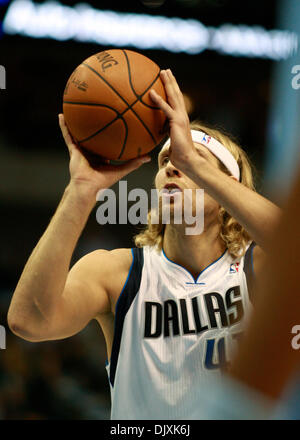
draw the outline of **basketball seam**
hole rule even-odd
[[[93,137],[98,134],[103,130],[105,129],[119,118],[122,119],[122,113],[119,113],[116,109],[105,104],[93,103],[71,102],[73,101],[66,101],[62,102],[65,104],[84,105],[89,105],[100,106],[108,108],[116,113],[117,115],[116,117],[106,124],[106,125],[87,137],[77,141],[80,143],[90,140]]]
[[[153,141],[155,146],[156,146],[157,142],[155,138],[152,133],[144,122],[134,110],[131,106],[132,104],[130,105],[114,88],[106,79],[102,77],[102,75],[86,63],[82,63],[82,64],[93,72],[105,82],[122,100],[135,115],[144,127],[150,136]],[[135,104],[137,101],[134,102],[134,103]],[[123,154],[123,150],[122,153],[120,154]]]
[[[100,106],[109,108],[113,110],[118,113],[119,113],[118,111],[106,104],[94,103],[89,102],[73,101],[63,101],[63,104],[83,105],[94,106]],[[123,114],[122,112],[121,114]]]
[[[123,153],[128,135],[128,126],[126,122],[123,118],[122,116],[131,108],[129,107],[126,109],[121,113],[120,113],[115,109],[105,104],[93,103],[74,102],[72,101],[65,101],[62,103],[66,104],[83,105],[87,105],[105,107],[110,109],[117,113],[117,116],[104,126],[86,138],[77,141],[80,143],[85,142],[89,140],[100,133],[101,131],[106,129],[116,121],[120,118],[124,123],[126,131],[125,135],[125,139],[121,148],[121,150],[120,154],[117,159],[119,159]],[[131,105],[133,105],[138,101],[136,101]]]
[[[160,75],[160,70],[152,82],[141,95],[138,95],[133,86],[132,81],[131,74],[131,70],[129,60],[127,54],[125,50],[122,50],[125,56],[128,68],[129,81],[130,83],[131,88],[137,99],[140,103],[149,108],[157,110],[161,110],[158,108],[160,107],[152,106],[143,102],[141,98],[146,94],[149,89],[153,86],[159,77]]]
[[[125,136],[122,147],[121,146],[121,151],[118,157],[118,159],[119,159],[123,152],[125,147],[128,135],[128,126],[126,122],[122,116],[128,109],[127,109],[122,113],[120,113],[115,109],[114,108],[104,104],[94,103],[85,103],[79,102],[66,101],[62,102],[65,104],[84,105],[89,105],[100,106],[108,108],[117,113],[117,116],[103,127],[92,134],[86,138],[79,140],[78,141],[79,144],[85,142],[89,140],[111,125],[116,121],[119,119],[124,123],[125,127]]]
[[[125,136],[121,150],[119,155],[117,159],[119,159],[121,156],[124,150],[126,143],[128,135],[128,126],[122,115],[119,115],[111,121],[99,130],[87,138],[84,139],[80,141],[77,142],[82,143],[87,141],[99,134],[102,130],[104,130],[118,120],[120,120],[124,123],[125,129]]]
[[[128,131],[128,126],[126,122],[122,117],[128,110],[131,110],[131,106],[135,105],[138,101],[139,100],[136,100],[121,113],[120,113],[112,107],[109,106],[105,104],[83,102],[67,101],[63,101],[63,104],[79,105],[94,106],[105,107],[110,109],[117,113],[117,116],[108,123],[106,125],[90,135],[86,138],[77,141],[80,143],[85,142],[91,139],[95,136],[99,134],[102,130],[104,130],[112,124],[119,119],[123,119],[122,120],[126,126],[126,138],[125,138],[127,141]],[[117,159],[119,159],[123,153],[125,145],[124,142],[120,153],[120,154]]]
[[[89,65],[85,63],[82,63],[82,65],[86,67],[96,74],[98,76],[113,90],[126,105],[129,106],[128,102],[124,99],[114,87],[97,71]]]

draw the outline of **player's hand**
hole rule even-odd
[[[69,164],[71,178],[71,182],[77,185],[83,185],[97,194],[98,190],[108,188],[132,171],[140,167],[142,164],[151,160],[150,156],[143,156],[129,161],[124,164],[116,166],[110,165],[110,161],[88,153],[83,151],[74,141],[65,123],[64,116],[63,114],[59,114],[59,123],[63,137],[68,148],[70,157],[70,166]]]
[[[169,152],[169,158],[175,167],[184,171],[188,168],[195,155],[199,155],[193,143],[190,130],[190,121],[186,109],[182,92],[181,91],[175,78],[170,69],[161,71],[161,78],[165,88],[167,98],[167,102],[162,98],[153,90],[150,91],[150,95],[155,104],[162,110],[168,119],[169,123],[170,139],[171,140]]]

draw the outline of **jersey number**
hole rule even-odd
[[[210,339],[206,340],[206,352],[204,362],[205,367],[210,370],[217,369],[222,369],[224,370],[228,368],[229,364],[228,358],[226,354],[225,337],[217,339]],[[232,338],[238,342],[243,332],[239,332],[232,335]]]

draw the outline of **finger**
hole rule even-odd
[[[178,84],[176,79],[171,70],[172,69],[167,69],[167,74],[174,91],[174,97],[175,95],[177,99],[181,106],[183,103],[185,107],[185,105],[183,95],[181,90]]]
[[[91,167],[97,170],[100,166],[104,165],[108,165],[110,164],[110,160],[103,157],[94,153],[94,152],[88,150],[83,147],[79,146],[77,146],[77,148],[80,152],[82,155],[87,161]]]
[[[120,178],[128,174],[134,170],[138,168],[144,164],[150,162],[151,160],[152,159],[148,156],[144,156],[139,158],[138,158],[128,162],[128,163],[121,165],[119,172]]]
[[[170,69],[165,70],[162,75],[163,77],[165,88],[168,98],[168,100],[174,109],[176,109],[184,103],[184,101],[182,93],[176,80]]]
[[[76,147],[76,145],[65,123],[64,116],[63,114],[59,114],[59,123],[62,134],[65,142],[69,150],[70,154]]]
[[[65,142],[68,148],[69,148],[69,144],[72,143],[71,140],[70,133],[69,135],[68,130],[65,123],[64,116],[63,114],[59,114],[58,116],[59,120],[59,125]]]
[[[176,90],[176,92],[180,94],[181,92],[181,91],[178,84],[176,79],[174,75],[171,70],[172,69],[167,69],[167,75],[170,81],[170,82],[175,90]]]
[[[71,135],[65,122],[63,114],[60,114],[59,116],[59,120],[62,133],[67,146],[72,146],[72,145],[76,146],[76,145]]]
[[[153,89],[151,89],[150,92],[150,96],[151,98],[157,106],[161,109],[168,119],[172,119],[173,115],[173,111],[174,112],[171,106]]]
[[[175,89],[174,89],[172,81],[167,71],[163,70],[160,73],[162,81],[163,82],[167,97],[167,100],[171,107],[175,109],[178,104],[178,100],[177,98]]]
[[[145,163],[150,162],[151,158],[148,156],[143,156],[129,161],[124,164],[120,165],[103,165],[99,167],[97,167],[97,171],[108,172],[112,172],[117,180],[119,180],[126,175],[138,168]]]

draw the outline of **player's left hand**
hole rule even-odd
[[[170,69],[161,71],[161,78],[165,88],[167,98],[167,102],[162,98],[153,90],[150,91],[151,98],[154,102],[164,113],[168,119],[169,123],[170,139],[171,140],[169,152],[169,158],[173,165],[184,172],[189,166],[195,155],[199,156],[192,140],[190,129],[190,121],[186,109],[182,92],[181,91],[175,78]]]

